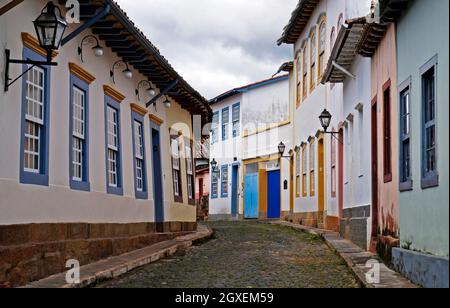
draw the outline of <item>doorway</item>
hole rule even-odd
[[[281,179],[280,170],[276,170],[272,171],[267,171],[267,194],[268,208],[267,219],[280,219],[281,215]]]
[[[318,202],[319,212],[322,213],[325,211],[325,177],[324,170],[325,166],[324,161],[325,161],[324,154],[324,140],[322,137],[319,141],[318,146],[318,164],[319,168],[318,179],[318,187],[319,191],[318,198]]]
[[[160,135],[159,129],[152,128],[152,161],[153,167],[153,183],[155,210],[155,220],[157,227],[157,232],[163,232],[164,214],[163,191],[161,160]]]
[[[378,217],[379,206],[378,191],[379,187],[378,186],[378,126],[377,103],[376,99],[372,102],[371,121],[371,129],[372,165],[372,237],[377,237],[378,233],[379,224]]]
[[[338,199],[339,207],[339,217],[340,221],[343,217],[344,201],[344,141],[345,143],[343,130],[342,126],[339,130],[339,135],[341,139],[341,142],[337,143],[339,144],[338,149],[338,162],[339,166],[338,179],[338,191],[339,195]]]
[[[253,174],[249,174],[245,176],[244,193],[244,213],[245,219],[258,219],[259,215],[259,200],[258,187],[259,183],[258,178],[258,172]]]
[[[239,167],[238,165],[234,165],[233,167],[232,165],[232,192],[231,197],[232,195],[231,208],[232,217],[237,219],[238,213],[238,203],[239,205],[238,198],[238,189],[239,185],[238,180],[239,179],[238,175]]]

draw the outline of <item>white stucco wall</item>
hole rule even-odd
[[[212,105],[213,112],[219,111],[219,117],[220,121],[218,142],[211,145],[211,158],[215,158],[219,167],[227,164],[230,166],[229,173],[229,192],[228,197],[221,198],[221,189],[219,186],[218,198],[210,198],[210,215],[231,215],[231,165],[237,162],[240,164],[239,173],[239,183],[238,187],[239,199],[239,214],[243,214],[243,175],[244,161],[246,160],[273,155],[278,153],[278,146],[281,140],[286,144],[286,156],[292,147],[292,140],[291,136],[292,128],[290,123],[286,122],[281,126],[255,133],[257,128],[261,128],[258,123],[245,123],[242,114],[243,110],[257,110],[260,104],[266,105],[272,102],[282,101],[286,108],[287,119],[290,119],[291,108],[289,98],[289,82],[286,77],[283,80],[251,89],[241,94],[239,94],[220,102]],[[282,210],[289,210],[289,184],[288,190],[284,190],[284,181],[289,179],[289,162],[287,160],[282,162],[280,170],[281,176],[281,181],[280,186],[282,190]],[[241,137],[237,138],[232,138],[231,114],[232,106],[237,103],[240,103],[241,113]],[[222,110],[227,107],[230,108],[230,137],[227,141],[222,141]],[[246,129],[251,134],[245,134]],[[237,161],[233,160],[237,157]]]
[[[130,103],[138,103],[134,90],[138,82],[146,78],[135,71],[133,80],[125,80],[118,68],[116,72],[116,85],[109,79],[109,71],[113,63],[119,58],[106,47],[104,57],[94,58],[88,46],[84,47],[84,64],[77,54],[77,47],[85,35],[90,34],[88,29],[59,50],[59,54],[55,59],[60,65],[51,69],[49,171],[50,185],[46,187],[19,184],[21,125],[20,120],[22,87],[20,82],[14,84],[7,93],[3,93],[3,86],[0,91],[0,179],[0,224],[44,223],[61,222],[118,223],[147,222],[154,221],[153,190],[153,174],[151,168],[151,148],[149,118],[145,117],[145,138],[149,200],[135,200],[132,145],[131,114]],[[90,146],[89,162],[91,191],[89,193],[70,190],[69,183],[69,73],[68,62],[74,62],[95,76],[96,80],[90,86],[89,118],[90,132],[89,140]],[[126,99],[121,104],[120,120],[121,128],[122,169],[124,196],[106,195],[104,99],[103,85],[109,85],[125,95]],[[184,122],[191,126],[190,114],[173,102],[171,110],[166,110],[160,101],[157,112],[151,107],[149,111],[165,121],[161,128],[161,138],[165,217],[166,221],[195,221],[196,209],[186,204],[173,204],[172,181],[169,154],[169,123]],[[21,58],[23,49],[20,33],[25,32],[35,35],[32,21],[45,5],[45,1],[26,1],[0,18],[0,47],[10,49],[12,58]],[[20,75],[21,65],[11,65],[10,76]],[[2,86],[3,84],[4,60],[0,64]],[[78,26],[72,24],[66,33],[69,33]],[[185,179],[183,189],[187,189]],[[187,178],[183,172],[182,177]]]
[[[232,164],[242,162],[242,141],[241,134],[237,137],[233,137],[232,124],[232,106],[237,103],[241,104],[240,113],[241,111],[241,122],[240,129],[242,133],[242,109],[243,99],[242,95],[237,95],[219,103],[212,105],[213,113],[218,112],[219,114],[218,139],[217,143],[211,143],[210,150],[210,154],[211,160],[214,159],[217,161],[219,170],[221,171],[223,165],[228,165],[229,170],[228,187],[228,197],[222,197],[221,181],[221,176],[219,179],[218,198],[212,198],[212,191],[210,192],[209,215],[231,215],[231,203],[232,197],[231,193],[232,189]],[[224,141],[222,139],[222,109],[229,107],[229,114],[228,139]],[[239,213],[242,213],[241,204],[242,202],[240,197],[241,195],[242,185],[238,184]],[[239,183],[242,183],[242,164],[239,168]],[[234,158],[238,159],[235,162]]]

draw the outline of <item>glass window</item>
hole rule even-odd
[[[107,106],[107,124],[108,146],[108,162],[109,166],[108,171],[108,179],[109,179],[108,183],[110,187],[118,187],[118,152],[119,148],[118,141],[118,111],[110,106]]]
[[[186,167],[187,176],[188,192],[188,198],[189,200],[193,200],[195,196],[194,177],[194,168],[193,155],[191,142],[192,141],[188,140],[185,143],[185,147]]]
[[[237,104],[233,106],[232,116],[233,126],[233,137],[238,137],[240,134],[240,104]]]
[[[227,164],[226,166],[222,166],[222,171],[221,188],[221,195],[223,198],[228,197],[228,171],[229,169]]]
[[[84,156],[85,146],[85,92],[74,86],[72,90],[72,96],[73,94],[72,103],[72,116],[73,114],[72,123],[73,130],[72,134],[73,138],[72,147],[73,154],[72,155],[72,166],[73,172],[72,179],[79,182],[83,181],[84,177],[83,171],[85,166]]]
[[[180,143],[178,139],[180,137],[176,136],[172,136],[171,139],[172,167],[173,179],[174,192],[175,200],[177,202],[181,202],[182,200],[178,198],[182,197],[181,175],[180,156]]]
[[[310,159],[309,157],[310,165],[310,194],[311,196],[315,196],[315,142],[313,141],[311,141],[310,146]]]
[[[307,43],[306,43],[303,50],[303,67],[303,82],[302,80],[303,85],[303,89],[302,94],[303,98],[307,97],[308,93],[307,85],[308,79],[308,66],[309,68],[308,59],[308,47]]]
[[[211,140],[212,144],[216,143],[218,142],[218,138],[219,120],[219,112],[215,112],[213,115],[211,133]]]
[[[326,26],[325,21],[322,21],[319,27],[319,73],[320,77],[322,76],[324,69],[325,63],[325,51],[326,45],[325,47],[326,33]]]
[[[222,110],[222,140],[228,140],[229,136],[229,108],[226,108]]]
[[[44,83],[45,71],[38,67],[34,67],[27,73],[26,84],[26,110],[25,119],[24,142],[24,171],[38,174],[42,172],[41,158],[42,152],[43,134],[42,134],[44,127],[44,93],[45,85]]]
[[[410,122],[411,118],[410,107],[410,91],[408,86],[400,94],[400,159],[401,157],[400,166],[400,179],[401,183],[405,183],[411,180],[411,166],[410,131]]]
[[[437,155],[436,148],[437,150],[436,133],[436,73],[435,64],[422,75],[422,104],[423,112],[422,135],[422,187],[424,188],[433,187],[439,185],[439,182],[437,168]]]
[[[134,120],[134,134],[135,150],[136,184],[136,189],[139,193],[145,191],[144,186],[144,149],[143,130],[143,126],[141,122]]]
[[[310,83],[310,88],[312,89],[315,87],[316,83],[316,67],[317,47],[317,43],[316,30],[314,29],[311,35],[311,52],[310,57],[311,55],[311,64]]]

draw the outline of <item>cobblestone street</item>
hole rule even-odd
[[[237,288],[283,288],[287,287],[304,288],[357,288],[359,285],[341,259],[330,250],[320,238],[284,227],[247,222],[218,222],[209,224],[216,230],[214,238],[199,246],[195,246],[187,251],[172,258],[144,267],[115,280],[109,281],[97,286],[103,288],[129,288],[133,287],[144,288],[172,287],[177,288],[210,288],[214,287]]]

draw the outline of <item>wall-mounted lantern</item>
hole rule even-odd
[[[217,161],[214,158],[211,162],[211,169],[212,173],[218,176],[219,178],[220,176],[220,170],[219,170]]]
[[[98,39],[93,35],[87,35],[87,36],[83,38],[79,47],[78,48],[78,54],[80,57],[82,62],[84,62],[83,55],[83,46],[87,44],[95,44],[93,48],[92,49],[93,53],[96,57],[100,57],[103,56],[104,52],[104,50],[100,45]]]
[[[168,110],[171,106],[171,102],[167,97],[166,95],[164,105]]]
[[[139,82],[136,89],[135,88],[135,92],[138,98],[139,101],[140,99],[140,89],[142,88],[141,85],[148,85],[148,87],[146,90],[147,93],[149,97],[152,97],[156,95],[156,92],[151,83],[147,80],[143,80]]]
[[[341,133],[337,132],[328,132],[328,129],[331,123],[332,116],[330,112],[329,111],[325,109],[321,114],[319,117],[320,123],[324,130],[323,132],[326,134],[330,134],[335,138],[342,144],[343,144]]]
[[[125,78],[127,79],[131,79],[133,78],[133,74],[131,70],[129,68],[128,64],[121,60],[119,60],[114,63],[110,72],[110,76],[113,80],[114,84],[115,82],[115,68],[124,64],[125,68],[122,72]]]
[[[65,31],[67,27],[67,22],[62,16],[60,9],[50,1],[47,4],[41,12],[40,16],[33,22],[40,46],[45,49],[47,54],[46,61],[18,60],[10,58],[10,49],[5,50],[6,65],[5,72],[5,92],[7,92],[10,86],[23,76],[35,66],[57,66],[57,63],[52,62],[52,51],[59,49]],[[9,68],[10,64],[23,64],[30,65],[30,67],[18,77],[12,81],[9,77]]]
[[[286,145],[282,142],[281,142],[278,147],[278,151],[280,158],[289,158],[290,160],[291,156],[284,156],[284,154],[286,150]]]

